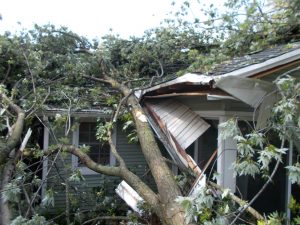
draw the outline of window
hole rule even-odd
[[[90,150],[88,154],[92,160],[96,162],[104,165],[109,164],[110,160],[110,151],[108,143],[102,143],[96,139],[95,135],[97,130],[96,123],[90,122],[82,122],[84,123],[80,123],[79,130],[79,143],[78,141],[79,146],[85,145],[90,146]],[[80,163],[79,161],[79,166],[84,166]]]
[[[73,137],[73,144],[77,146],[80,146],[85,145],[90,147],[88,154],[92,160],[103,165],[113,165],[115,161],[114,157],[110,154],[110,148],[108,143],[102,143],[98,140],[96,138],[97,125],[96,122],[81,122],[77,130],[77,131],[74,132]],[[73,168],[78,167],[84,175],[85,174],[91,174],[95,173],[95,172],[89,169],[83,164],[81,163],[79,159],[75,156],[73,159]]]

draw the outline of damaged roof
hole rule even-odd
[[[225,74],[252,65],[261,63],[266,61],[280,56],[298,49],[300,48],[300,42],[296,42],[294,43],[274,46],[268,49],[257,52],[250,54],[245,55],[240,57],[236,57],[229,61],[226,61],[222,63],[215,66],[212,71],[211,71],[207,74],[215,76]],[[200,71],[194,71],[197,73]]]
[[[141,93],[137,93],[138,96],[151,97],[151,96],[164,95],[171,93],[181,93],[192,92],[200,94],[204,91],[206,93],[213,91],[217,91],[219,95],[226,95],[226,93],[222,93],[219,89],[214,89],[213,85],[215,80],[219,77],[229,76],[250,77],[255,76],[258,74],[267,72],[275,68],[279,68],[286,65],[290,65],[300,62],[300,42],[290,43],[291,44],[280,45],[258,52],[240,57],[233,58],[232,60],[216,65],[210,73],[206,74],[200,74],[196,71],[195,73],[189,73],[177,78],[168,80],[153,86],[145,90]],[[214,94],[213,92],[208,94]]]

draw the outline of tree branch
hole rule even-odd
[[[112,84],[108,81],[104,79],[97,78],[93,76],[82,75],[83,77],[88,79],[96,81],[102,83],[111,85]]]
[[[9,106],[17,115],[17,119],[13,126],[11,134],[8,138],[6,144],[5,142],[5,146],[1,146],[0,149],[1,150],[0,155],[0,164],[4,162],[7,158],[12,150],[16,147],[20,140],[23,130],[25,118],[25,114],[23,110],[17,105],[12,102],[4,93],[1,93],[0,96],[1,100]]]
[[[261,220],[265,218],[257,211],[253,208],[249,206],[245,210],[258,220]],[[230,194],[230,198],[235,202],[242,207],[244,204],[245,206],[245,201],[244,201],[235,195],[234,194]],[[208,181],[208,184],[213,187],[217,189],[222,191],[222,192],[224,191],[222,187],[215,183],[210,181]]]
[[[158,200],[156,195],[145,183],[140,180],[140,178],[133,173],[129,171],[125,165],[125,162],[121,164],[120,162],[120,167],[106,166],[102,165],[95,162],[85,153],[84,153],[79,149],[74,146],[70,145],[72,146],[64,146],[63,145],[62,150],[70,153],[75,155],[90,169],[94,171],[102,174],[121,177],[123,179],[139,193],[143,199],[151,205],[155,205],[154,206],[158,204]],[[114,148],[113,152],[114,151],[118,154]],[[122,162],[123,159],[120,156]],[[112,146],[115,148],[114,145]]]

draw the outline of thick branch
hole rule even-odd
[[[104,79],[97,78],[92,76],[82,75],[83,77],[88,79],[96,81],[102,83],[111,85],[110,81],[108,81]]]
[[[68,152],[78,157],[81,161],[83,163],[90,169],[96,172],[107,175],[114,176],[119,176],[120,178],[120,167],[105,166],[97,163],[92,160],[87,154],[83,152],[79,149],[72,145],[67,145],[69,146],[63,146],[62,149],[63,151]]]
[[[93,80],[110,84],[115,89],[121,92],[125,96],[129,96],[126,103],[129,109],[131,109],[131,113],[134,119],[142,152],[148,164],[156,184],[159,194],[158,196],[159,204],[152,203],[147,200],[143,194],[146,192],[140,189],[143,183],[135,182],[141,180],[133,174],[126,170],[122,170],[122,176],[144,199],[150,203],[159,217],[167,224],[184,224],[184,214],[179,204],[175,200],[178,196],[182,195],[171,171],[164,159],[161,153],[152,131],[147,121],[146,115],[144,114],[143,110],[135,96],[130,95],[132,90],[116,80],[103,74],[103,79],[92,78]],[[149,197],[152,197],[152,193]]]
[[[120,177],[123,179],[139,193],[144,200],[150,204],[150,205],[155,206],[158,204],[158,200],[156,195],[145,183],[140,180],[140,178],[133,173],[129,171],[125,165],[120,165],[119,167],[107,166],[102,165],[95,162],[85,153],[83,152],[79,149],[74,146],[70,145],[72,146],[64,146],[63,145],[62,150],[70,153],[75,155],[90,169],[96,172],[107,175]]]
[[[142,108],[139,104],[137,99],[131,94],[131,90],[122,84],[112,78],[108,76],[104,75],[104,79],[111,84],[112,87],[118,90],[125,96],[129,96],[127,101],[127,105],[130,106],[131,110],[135,123],[139,140],[143,154],[151,170],[153,176],[157,185],[160,195],[162,203],[169,203],[170,199],[174,199],[181,194],[181,193],[174,179],[174,177],[171,171],[164,160],[163,156],[162,156],[152,131],[148,123],[145,115]]]
[[[260,213],[253,208],[249,206],[250,207],[245,208],[246,211],[258,220],[263,220],[264,218]],[[242,207],[245,205],[245,201],[244,201],[235,195],[233,194],[231,194],[230,197],[232,200]],[[209,181],[209,183],[208,184],[213,187],[219,190],[223,191],[223,188],[217,184],[213,182]]]
[[[13,126],[12,132],[4,146],[2,146],[0,154],[0,163],[7,158],[11,151],[16,147],[20,140],[23,130],[24,125],[25,115],[24,111],[17,105],[12,102],[6,95],[2,93],[0,96],[1,100],[8,104],[9,108],[13,110],[17,115],[17,119]]]

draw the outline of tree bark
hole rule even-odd
[[[2,172],[2,180],[1,184],[2,190],[5,190],[6,186],[11,180],[13,172],[15,168],[15,162],[13,157],[12,159],[8,160],[8,161],[5,165]],[[5,200],[2,195],[1,198],[0,203],[1,221],[1,225],[6,225],[10,224],[11,218],[11,209],[8,201],[5,201]]]
[[[139,140],[143,154],[148,164],[154,179],[157,186],[158,191],[159,205],[154,207],[155,211],[160,213],[157,215],[162,219],[163,223],[169,225],[184,225],[184,212],[179,204],[175,200],[177,197],[182,195],[180,190],[169,167],[168,166],[163,157],[158,146],[153,133],[147,121],[146,116],[143,111],[143,110],[135,96],[131,95],[131,90],[124,85],[111,78],[112,77],[105,76],[105,81],[109,82],[113,88],[117,89],[125,96],[130,95],[127,100],[127,105],[131,112],[133,116],[135,123]]]
[[[9,135],[6,141],[2,142],[0,148],[0,166],[3,166],[2,173],[1,187],[2,191],[11,180],[15,169],[15,164],[18,159],[20,155],[20,152],[17,147],[20,142],[21,137],[23,130],[25,118],[25,114],[23,110],[17,105],[12,102],[4,93],[0,93],[0,98],[3,103],[7,104],[12,111],[17,114],[17,118],[15,122],[11,128],[11,131],[7,134]],[[1,193],[0,207],[1,221],[0,220],[1,225],[6,225],[10,224],[11,216],[11,209],[9,205],[9,202],[4,200],[4,199]]]

